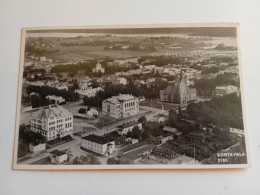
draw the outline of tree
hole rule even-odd
[[[40,133],[36,133],[28,129],[29,127],[30,126],[20,125],[19,130],[19,140],[23,142],[24,143],[28,143],[26,144],[33,142],[37,142],[39,143],[44,141],[44,137]]]
[[[141,131],[139,127],[137,126],[135,126],[132,130],[132,137],[138,139],[141,137]]]
[[[79,108],[78,113],[86,113],[86,108]]]
[[[143,125],[145,123],[147,119],[146,118],[145,116],[141,116],[138,120],[138,122],[142,123]]]

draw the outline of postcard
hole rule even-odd
[[[17,99],[16,122],[13,161],[13,170],[60,170],[121,169],[190,169],[245,168],[250,167],[250,159],[244,102],[241,56],[239,41],[239,25],[235,23],[200,23],[194,24],[119,25],[113,26],[51,27],[23,28],[21,35],[21,45]]]

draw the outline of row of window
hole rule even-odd
[[[65,122],[66,121],[72,120],[72,117],[67,117],[69,118],[65,118]]]
[[[136,105],[135,104],[135,102],[128,102],[126,103],[125,104],[125,108],[132,106]]]
[[[91,142],[87,141],[85,141],[86,145],[91,147],[92,146],[93,147],[102,149],[102,145]]]
[[[65,125],[65,129],[66,128],[72,127],[72,123],[66,123]]]
[[[57,125],[57,128],[62,128],[63,126],[63,124],[59,124],[61,125]]]
[[[49,125],[54,125],[55,123],[55,121],[51,122],[49,122]]]

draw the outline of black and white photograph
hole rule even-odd
[[[174,169],[243,168],[250,167],[250,160],[248,144],[248,138],[244,104],[243,84],[239,40],[239,25],[235,23],[196,23],[192,24],[93,26],[71,27],[51,27],[23,28],[21,35],[21,47],[16,117],[16,122],[13,164],[13,169],[45,170],[132,169]]]

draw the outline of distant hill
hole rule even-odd
[[[69,29],[47,30],[30,30],[26,32],[43,33],[63,33],[61,32],[68,33],[103,33],[114,34],[112,33],[119,34],[158,34],[162,33],[166,34],[169,33],[183,34],[197,36],[228,37],[236,37],[237,35],[236,28],[234,27],[176,27],[172,28],[138,28],[108,29]]]

